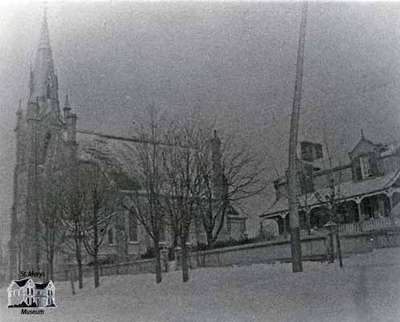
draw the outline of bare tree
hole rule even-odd
[[[117,195],[114,187],[104,171],[96,164],[91,164],[82,169],[81,176],[82,182],[86,197],[85,200],[86,205],[84,215],[83,243],[86,250],[93,259],[94,275],[94,286],[97,287],[100,285],[99,274],[99,251],[112,219],[117,203]]]
[[[61,225],[61,219],[62,199],[64,191],[60,172],[48,173],[50,172],[43,172],[40,181],[40,193],[38,193],[39,223],[41,227],[40,232],[40,244],[46,255],[46,274],[49,279],[54,279],[54,261],[56,252],[64,241],[65,233]]]
[[[235,139],[233,135],[228,136],[223,145],[214,130],[214,137],[202,141],[198,146],[196,150],[196,155],[198,167],[201,177],[201,186],[199,198],[199,209],[201,213],[202,224],[206,234],[207,244],[210,248],[217,241],[218,237],[224,226],[229,207],[246,199],[261,193],[266,188],[267,183],[264,177],[264,172],[263,163],[257,155],[251,151],[248,145],[242,145]]]
[[[84,177],[84,173],[80,173],[80,168],[78,167],[71,171],[70,175],[65,178],[65,191],[62,204],[62,223],[66,230],[66,235],[65,246],[74,254],[77,265],[78,273],[78,285],[80,289],[83,288],[83,238],[85,226],[85,216],[87,197],[87,192],[84,185],[85,181]]]
[[[152,241],[155,255],[155,260],[156,282],[159,283],[162,281],[160,248],[161,234],[163,230],[163,213],[161,208],[160,199],[163,192],[163,176],[161,172],[162,155],[162,129],[160,125],[160,113],[156,109],[154,105],[150,105],[147,110],[149,114],[147,122],[143,122],[136,130],[136,136],[142,142],[137,145],[137,161],[136,176],[140,186],[140,190],[133,191],[132,193],[125,196],[121,206],[129,211],[129,215],[134,216],[143,227]]]
[[[190,124],[172,124],[167,131],[165,136],[165,140],[168,144],[163,150],[163,172],[166,176],[165,183],[165,188],[167,195],[163,200],[162,204],[169,215],[167,221],[172,229],[174,246],[176,247],[178,238],[182,251],[182,272],[183,282],[189,281],[189,253],[188,245],[190,232],[190,227],[193,219],[196,214],[200,188],[201,179],[196,156],[196,149],[198,146],[200,136],[199,129]]]

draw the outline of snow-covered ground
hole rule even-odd
[[[367,254],[351,256],[344,259],[345,268],[341,270],[336,264],[305,263],[303,273],[291,274],[291,266],[287,264],[266,265],[262,264],[237,267],[205,268],[192,271],[190,283],[182,284],[180,272],[173,272],[163,276],[163,283],[156,285],[152,274],[102,277],[100,288],[94,290],[91,279],[86,281],[85,288],[72,297],[69,283],[56,283],[56,299],[58,307],[54,309],[48,309],[44,315],[21,315],[21,309],[8,309],[6,289],[0,289],[0,321],[77,321],[81,322],[98,321],[112,322],[147,321],[292,321],[300,322],[345,321],[400,321],[400,248],[378,250]]]

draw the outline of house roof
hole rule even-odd
[[[20,280],[15,280],[14,282],[20,287],[22,287],[31,279],[29,278],[25,278]]]
[[[44,289],[48,286],[49,282],[48,280],[48,282],[40,283],[35,283],[36,289]]]
[[[393,185],[400,175],[400,170],[398,171],[392,172],[384,176],[378,177],[357,182],[350,181],[341,183],[342,184],[335,186],[337,195],[343,200],[371,193],[382,191]],[[313,193],[308,195],[303,195],[299,198],[300,206],[303,207],[306,205],[311,206],[324,203],[315,195],[325,196],[330,194],[330,188],[325,188],[316,191]],[[288,211],[288,198],[282,197],[275,202],[264,214],[259,216],[263,218],[273,217],[280,213]]]
[[[399,152],[400,150],[400,141],[396,141],[385,145],[385,149],[381,152],[381,157],[384,157],[392,155]]]

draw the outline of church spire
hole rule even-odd
[[[52,52],[50,42],[47,18],[47,10],[44,8],[43,18],[40,32],[39,45],[36,53],[36,57],[33,70],[31,77],[32,80],[30,97],[33,102],[38,98],[41,100],[45,100],[49,98],[57,99],[57,91],[58,89],[57,78],[55,74]]]

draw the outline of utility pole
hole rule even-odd
[[[308,2],[303,2],[302,11],[297,56],[295,86],[293,103],[290,126],[289,149],[288,180],[288,193],[290,228],[291,243],[292,269],[293,272],[303,272],[302,261],[301,246],[299,220],[298,207],[298,188],[297,151],[298,133],[300,109],[301,103],[303,73],[304,51],[306,28],[307,12]]]

